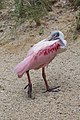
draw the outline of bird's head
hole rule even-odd
[[[57,30],[52,32],[51,33],[50,37],[51,35],[50,40],[50,41],[54,40],[53,41],[59,40],[62,47],[67,47],[67,43],[65,39],[64,41],[64,35],[61,31]]]
[[[60,31],[56,30],[56,31],[51,32],[51,36],[53,40],[55,40],[61,38],[59,39],[64,39],[64,34]]]
[[[51,33],[49,41],[57,41],[57,39],[60,43],[60,52],[62,52],[66,50],[67,46],[67,42],[68,41],[64,40],[64,35],[61,31],[57,30],[52,32]]]

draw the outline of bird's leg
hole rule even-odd
[[[32,84],[30,78],[29,71],[26,72],[28,80],[28,85],[26,85],[24,89],[26,89],[28,86],[28,97],[32,98]]]
[[[46,91],[50,90],[49,89],[49,87],[46,79],[45,68],[42,68],[42,76],[44,80],[46,87]]]
[[[48,92],[57,92],[61,90],[57,89],[61,86],[58,86],[53,88],[49,88],[48,84],[46,79],[45,68],[42,68],[42,76],[44,80],[46,87],[46,91],[43,93]]]

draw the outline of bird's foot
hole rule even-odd
[[[30,98],[32,98],[32,84],[27,84],[29,85],[26,85],[24,89],[26,89],[28,86],[28,91],[27,91],[29,99]]]
[[[51,92],[57,92],[61,90],[59,88],[61,87],[59,86],[56,87],[47,89],[47,90],[42,93]]]

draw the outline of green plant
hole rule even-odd
[[[74,7],[79,6],[80,6],[80,0],[69,0],[69,1]]]
[[[42,25],[39,31],[39,35],[45,34],[44,33],[44,27]]]
[[[76,17],[76,30],[79,31],[80,31],[80,11]]]
[[[73,40],[75,41],[78,37],[78,35],[76,31],[74,31],[73,34]]]
[[[17,20],[25,18],[24,19],[26,18],[29,19],[32,19],[32,21],[35,21],[37,26],[41,25],[40,20],[43,16],[47,14],[47,11],[45,3],[47,0],[46,1],[44,0],[26,0],[28,1],[24,0],[15,0],[15,9],[16,17],[19,19]]]
[[[0,9],[4,8],[3,7],[3,0],[0,0]]]
[[[15,0],[15,11],[17,18],[23,18],[25,15],[24,7],[23,2],[23,0]]]

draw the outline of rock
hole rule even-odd
[[[2,28],[0,31],[0,32],[4,32]]]

